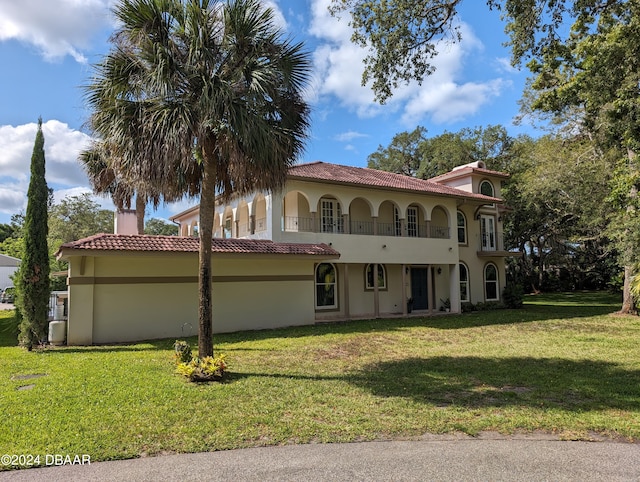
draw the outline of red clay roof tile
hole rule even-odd
[[[199,239],[195,237],[136,235],[108,234],[103,233],[68,243],[62,244],[56,255],[79,253],[87,251],[109,251],[146,252],[199,253]],[[238,239],[225,239],[213,238],[212,243],[212,252],[218,253],[301,255],[339,257],[339,253],[324,243],[278,243],[268,240]]]
[[[311,163],[293,166],[289,171],[289,177],[294,179],[313,180],[319,180],[337,183],[395,189],[469,199],[485,200],[489,202],[495,202],[500,200],[479,194],[471,193],[440,184],[429,180],[425,180],[394,173],[372,169],[326,163],[318,161]]]

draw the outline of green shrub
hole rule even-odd
[[[174,356],[177,363],[189,363],[192,359],[192,350],[191,346],[188,342],[181,340],[177,340],[174,344],[174,352],[175,350]]]
[[[473,303],[469,302],[464,302],[462,303],[461,304],[461,310],[463,313],[472,312],[476,310],[475,306]]]
[[[509,284],[503,289],[502,297],[504,304],[507,308],[513,308],[517,309],[523,307],[523,302],[524,292],[522,286],[518,284]]]
[[[192,381],[203,381],[218,380],[222,379],[228,366],[225,360],[225,355],[222,354],[215,357],[207,356],[209,357],[200,358],[196,357],[188,362],[181,362],[177,364],[176,372],[187,377]]]

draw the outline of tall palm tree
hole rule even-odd
[[[122,0],[114,10],[120,25],[113,37],[111,51],[96,67],[94,79],[86,88],[88,102],[92,109],[90,124],[98,138],[105,140],[117,154],[108,164],[134,182],[144,180],[163,193],[175,187],[175,179],[182,179],[183,193],[200,195],[199,306],[199,356],[212,355],[211,255],[214,211],[217,196],[223,198],[256,190],[277,190],[282,187],[288,170],[303,149],[309,125],[309,109],[302,96],[309,80],[311,64],[309,55],[300,44],[287,39],[274,24],[272,10],[263,8],[257,0]]]

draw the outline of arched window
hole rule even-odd
[[[490,263],[485,266],[484,273],[485,295],[485,301],[494,301],[499,299],[498,292],[498,273],[497,269],[495,265]]]
[[[483,180],[480,185],[480,193],[487,196],[494,197],[494,188],[491,182],[487,180]]]
[[[374,265],[369,263],[366,267],[365,280],[365,289],[370,290],[374,290]],[[386,271],[384,265],[378,263],[378,289],[382,290],[386,290]]]
[[[337,308],[337,271],[334,265],[330,263],[322,263],[317,266],[315,276],[316,298],[316,309],[328,309]]]
[[[460,262],[459,267],[459,271],[460,293],[460,302],[470,302],[469,283],[469,276],[468,269],[466,265]]]
[[[464,214],[460,210],[457,213],[457,235],[459,244],[467,244],[467,236],[466,219]]]

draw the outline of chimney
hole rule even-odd
[[[114,230],[115,234],[138,234],[137,227],[137,221],[136,210],[117,210],[115,214],[114,225]]]

